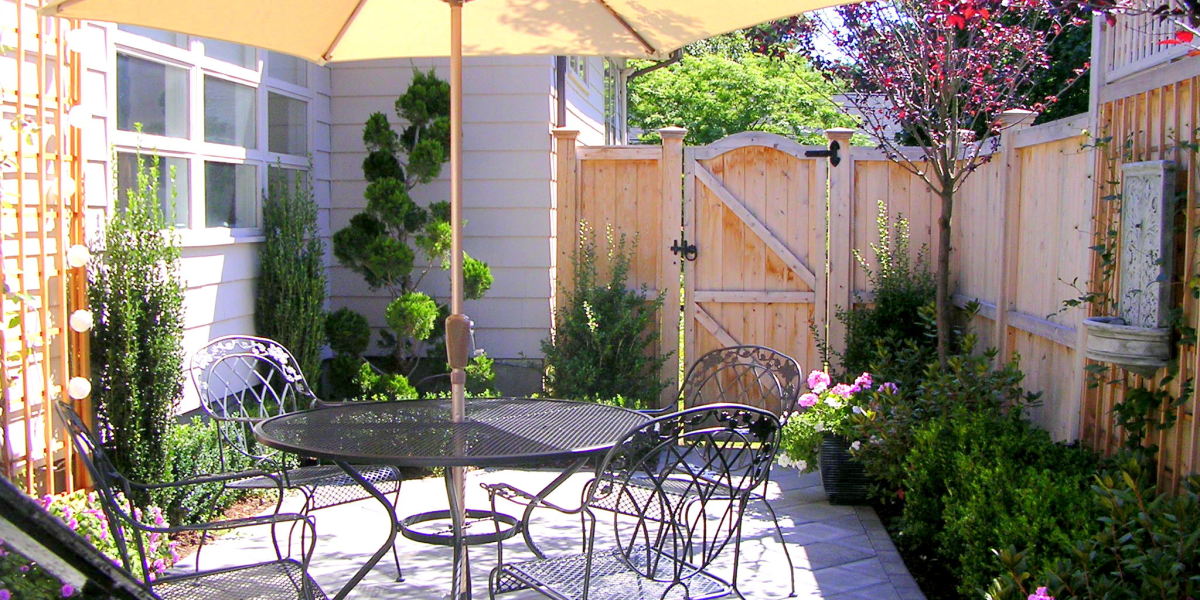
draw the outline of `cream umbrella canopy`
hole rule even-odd
[[[470,322],[462,312],[462,57],[492,55],[572,55],[613,56],[661,59],[690,42],[775,19],[847,2],[842,0],[509,0],[50,0],[39,11],[41,15],[123,23],[173,31],[255,46],[301,57],[317,63],[400,57],[450,57],[451,119],[450,159],[451,209],[451,314],[446,323],[446,345],[451,371],[453,420],[460,421],[465,417],[464,396]],[[453,468],[451,495],[463,498],[463,468]],[[461,591],[469,597],[465,564],[454,574],[456,595]]]

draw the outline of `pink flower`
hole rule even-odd
[[[803,394],[799,399],[798,402],[800,406],[805,408],[809,408],[813,406],[817,403],[819,399],[817,395],[811,392]]]
[[[854,395],[855,391],[851,386],[840,382],[831,389],[832,394],[848,399]]]
[[[823,371],[817,370],[813,370],[809,375],[807,379],[807,384],[810,390],[815,393],[820,393],[829,387],[831,380],[828,374]]]
[[[898,386],[893,382],[885,382],[879,386],[879,391],[891,394],[894,394],[898,392]]]
[[[63,584],[61,591],[61,596],[65,598],[69,597],[74,595],[76,590],[71,584]]]
[[[1028,596],[1027,600],[1054,600],[1054,597],[1049,595],[1046,587],[1042,586],[1037,588],[1034,594]]]
[[[855,380],[854,384],[862,389],[871,389],[873,382],[872,377],[870,373],[864,372]]]

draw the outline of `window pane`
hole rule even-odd
[[[256,58],[254,48],[240,44],[218,40],[204,39],[204,50],[206,56],[251,69],[256,69]]]
[[[206,161],[205,166],[205,227],[253,228],[258,226],[257,211],[257,195],[256,168],[251,165],[234,164]]]
[[[268,151],[289,154],[307,154],[307,102],[274,93],[268,93]]]
[[[205,132],[205,141],[251,148],[256,148],[255,107],[255,92],[253,88],[206,75],[204,92]]]
[[[128,32],[153,40],[163,43],[182,48],[187,48],[187,35],[179,33],[151,28],[131,25],[123,25],[118,25],[118,29]]]
[[[269,166],[267,171],[268,183],[268,195],[272,194],[275,190],[280,189],[285,190],[290,192],[298,186],[305,189],[308,185],[308,170],[273,166]]]
[[[117,54],[117,76],[118,130],[135,131],[135,124],[140,123],[145,133],[175,137],[187,137],[187,70],[122,54]]]
[[[182,158],[158,157],[158,184],[157,193],[161,214],[169,215],[173,225],[177,227],[187,227],[189,202],[190,198],[188,179],[189,171],[188,160]],[[137,188],[137,153],[117,153],[117,164],[118,207],[122,208],[128,204],[129,191]],[[148,168],[152,167],[156,156],[141,154],[143,164]]]
[[[308,62],[300,58],[268,50],[267,63],[267,73],[269,77],[288,82],[300,86],[307,86],[307,74]]]

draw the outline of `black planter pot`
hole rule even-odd
[[[865,473],[862,464],[852,459],[849,448],[849,440],[841,436],[826,433],[819,449],[819,466],[822,482],[830,503],[837,505],[853,505],[866,503],[871,481]]]

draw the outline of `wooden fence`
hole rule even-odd
[[[70,447],[56,432],[51,402],[68,399],[67,386],[72,375],[86,373],[86,335],[68,329],[68,315],[72,309],[86,307],[83,270],[68,265],[68,248],[83,241],[81,150],[80,128],[91,116],[70,111],[79,104],[80,55],[67,49],[67,40],[78,25],[65,20],[36,17],[37,2],[5,0],[0,6],[16,23],[16,35],[0,55],[7,72],[15,74],[16,87],[2,90],[4,143],[2,180],[3,206],[0,276],[5,286],[0,369],[5,389],[0,407],[0,432],[3,436],[0,458],[3,474],[35,494],[73,490],[78,470],[74,468]]]

